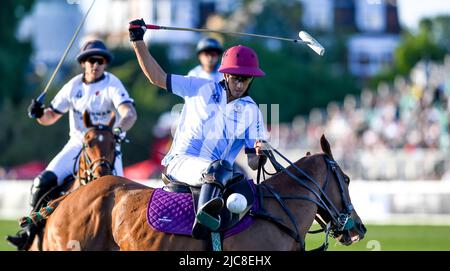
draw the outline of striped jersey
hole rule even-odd
[[[77,75],[64,85],[52,101],[50,106],[55,113],[63,114],[69,111],[70,136],[82,139],[86,128],[83,122],[83,112],[88,109],[93,124],[108,124],[111,118],[110,114],[118,108],[118,106],[124,103],[134,103],[134,101],[129,95],[122,83],[117,77],[110,73],[104,72],[103,78],[96,82],[88,84],[82,82],[83,74]],[[118,121],[119,117],[116,117],[116,124]]]
[[[185,102],[171,148],[162,161],[162,165],[167,166],[173,157],[180,154],[189,156],[198,157],[211,161],[222,159],[233,164],[242,147],[253,148],[256,140],[261,139],[267,139],[267,133],[265,129],[262,114],[255,102],[249,96],[245,96],[228,103],[226,91],[223,83],[195,77],[167,74],[167,90],[183,98]]]

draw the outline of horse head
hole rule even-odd
[[[313,154],[307,152],[306,156],[294,163],[291,162],[275,149],[269,147],[291,165],[285,168],[275,160],[271,151],[265,152],[279,173],[260,184],[273,195],[263,196],[276,199],[283,210],[282,214],[276,209],[268,210],[275,214],[289,219],[294,228],[286,229],[286,225],[276,224],[292,237],[305,250],[304,238],[315,217],[326,234],[326,239],[322,247],[316,250],[326,249],[328,245],[328,235],[335,237],[341,244],[348,245],[363,239],[366,229],[352,205],[348,188],[350,179],[342,170],[334,159],[330,145],[324,135],[320,140],[323,153]]]
[[[322,188],[323,192],[322,197],[324,205],[319,207],[318,213],[321,219],[330,226],[329,230],[332,236],[336,238],[342,244],[349,245],[364,238],[366,229],[355,209],[352,205],[348,187],[350,183],[350,178],[343,171],[334,159],[332,154],[330,145],[323,134],[320,140],[322,150],[325,154],[324,158],[327,166],[327,173],[325,178],[325,182]]]
[[[80,159],[80,163],[79,178],[85,183],[89,182],[101,176],[107,175],[111,175],[114,169],[114,163],[116,154],[115,151],[115,147],[116,141],[112,129],[115,122],[115,113],[113,112],[110,122],[106,125],[94,125],[90,118],[89,112],[85,111],[83,115],[83,121],[87,130],[84,135],[82,153]]]

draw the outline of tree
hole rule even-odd
[[[280,104],[280,121],[285,122],[291,121],[296,115],[306,114],[315,107],[325,107],[329,102],[342,100],[348,94],[355,94],[359,92],[356,81],[346,70],[346,39],[349,32],[331,33],[324,35],[320,35],[320,30],[310,33],[320,41],[327,48],[324,56],[320,57],[307,47],[299,44],[252,38],[242,38],[235,40],[227,36],[227,47],[240,44],[249,46],[257,51],[262,69],[266,72],[266,77],[256,79],[250,91],[256,102],[262,104]],[[301,20],[303,9],[301,1],[276,0],[254,1],[249,0],[244,2],[243,10],[247,10],[245,24],[240,25],[242,29],[233,29],[238,31],[285,37],[297,38],[298,30],[303,29]],[[230,15],[229,20],[233,20],[236,16]]]
[[[379,82],[385,81],[390,82],[398,75],[408,75],[417,62],[423,59],[437,61],[443,61],[445,54],[450,52],[450,16],[440,16],[433,18],[427,18],[420,20],[419,29],[417,33],[407,32],[403,33],[399,44],[394,53],[394,61],[393,66],[382,71],[371,80],[370,84],[371,88],[377,86]]]
[[[434,38],[432,33],[435,31],[433,21],[429,19],[423,19],[420,23],[419,32],[415,35],[408,32],[404,35],[400,44],[396,50],[394,56],[395,68],[398,73],[405,75],[409,73],[416,63],[422,59],[437,60],[442,60],[445,54],[445,49],[440,46]]]
[[[30,10],[35,0],[18,0],[16,1],[8,1],[2,2],[2,7],[0,10],[0,23],[2,26],[0,30],[0,75],[3,80],[0,86],[0,107],[5,100],[6,99],[10,99],[16,104],[20,102],[24,93],[26,72],[32,50],[31,44],[27,42],[22,42],[18,41],[15,35],[18,24],[23,16]]]
[[[432,34],[433,38],[440,47],[445,48],[447,52],[450,52],[450,16],[448,15],[439,16],[435,18],[432,20],[433,24],[433,30],[434,30]]]

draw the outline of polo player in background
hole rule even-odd
[[[223,53],[223,48],[219,41],[211,37],[207,37],[200,40],[197,45],[196,50],[198,60],[200,64],[188,72],[188,76],[198,77],[212,80],[217,82],[223,79],[223,74],[219,72],[218,73],[220,55]]]
[[[46,107],[34,98],[28,108],[28,115],[36,120],[40,125],[47,126],[51,125],[58,121],[65,113],[69,112],[70,134],[69,140],[61,151],[56,155],[43,172],[34,179],[32,187],[30,204],[32,208],[36,209],[38,202],[50,189],[63,184],[67,177],[73,174],[73,169],[78,170],[76,159],[82,148],[83,135],[86,130],[82,115],[84,111],[88,111],[93,122],[97,124],[105,124],[109,122],[112,112],[117,111],[120,117],[114,126],[113,130],[117,137],[124,139],[126,133],[134,124],[137,118],[134,102],[121,82],[117,77],[105,70],[107,66],[112,61],[113,56],[102,41],[98,40],[87,41],[77,56],[77,60],[84,72],[72,78],[57,94],[48,107]],[[21,250],[30,244],[37,227],[33,223],[18,232],[17,236],[8,236],[7,240]],[[123,169],[119,143],[113,171],[116,175],[123,176]]]

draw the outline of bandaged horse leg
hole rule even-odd
[[[201,188],[200,193],[196,217],[193,227],[192,233],[194,237],[201,237],[205,231],[205,227],[209,230],[217,230],[220,226],[220,213],[225,205],[222,197],[222,193],[224,189],[233,176],[233,166],[228,162],[224,160],[216,160],[210,164],[202,176],[202,180],[204,183]]]

